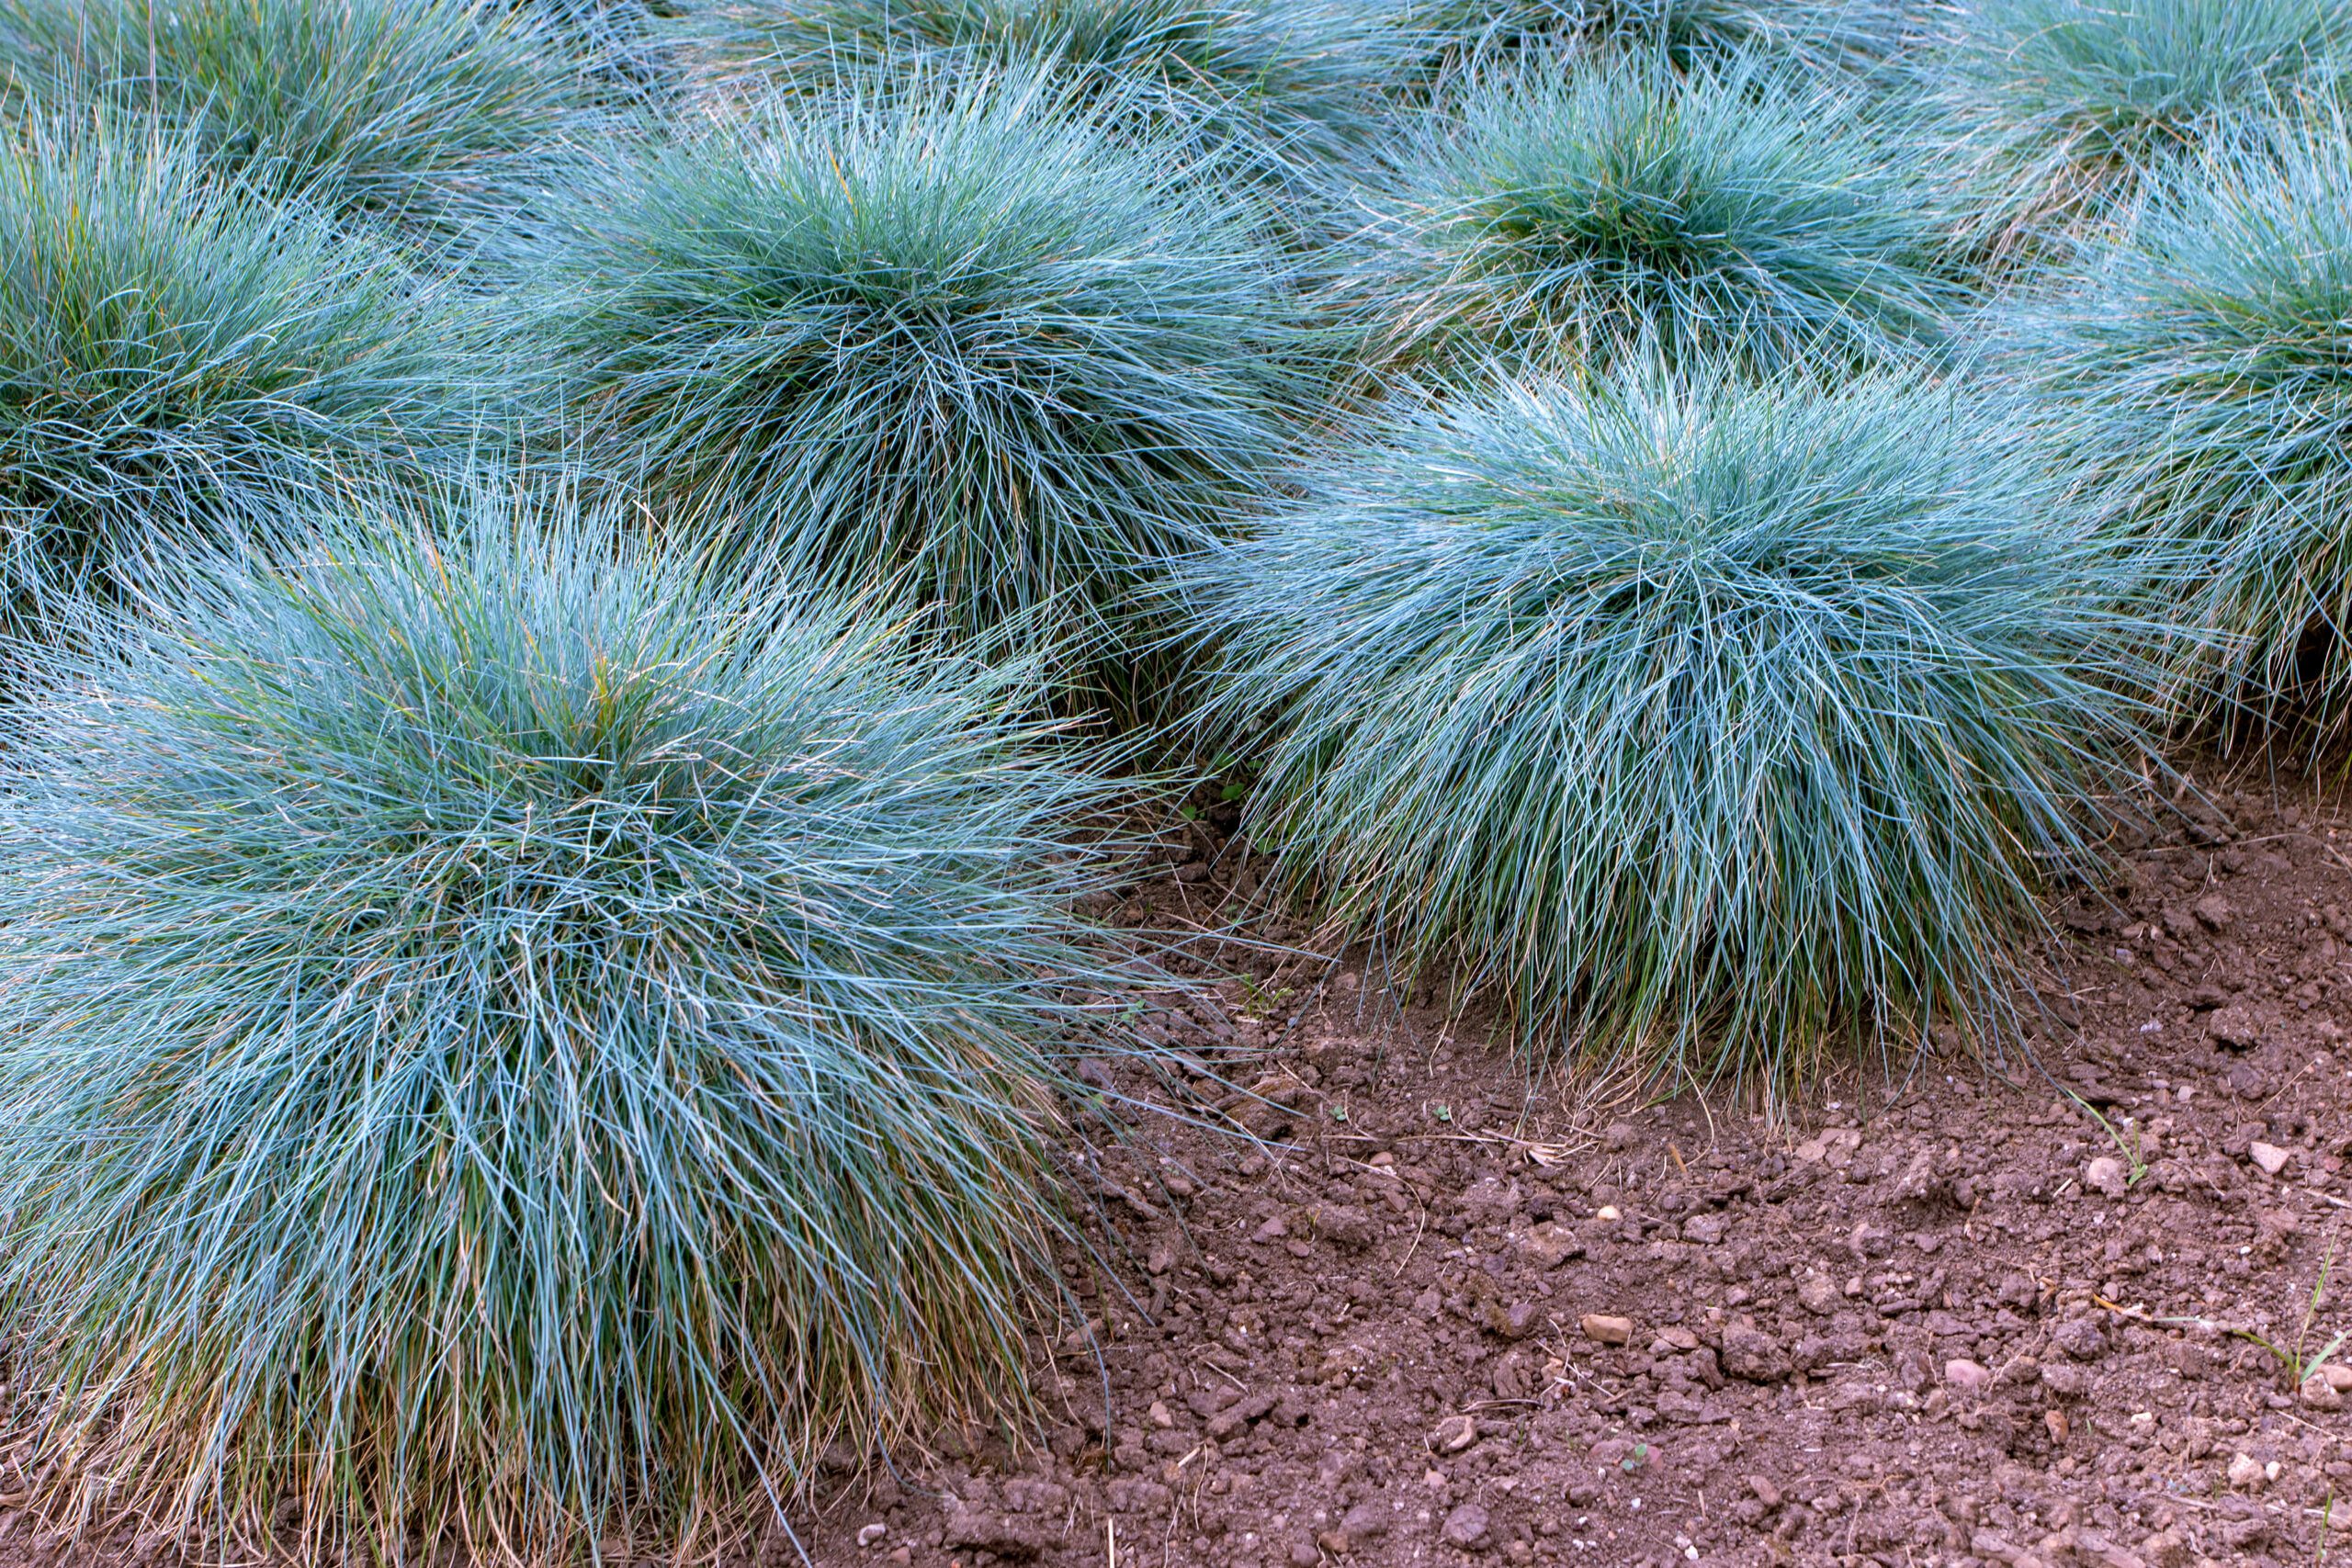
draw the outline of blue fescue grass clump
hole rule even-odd
[[[2041,228],[2103,215],[2132,195],[2143,172],[2199,143],[2231,118],[2312,96],[2335,97],[2352,56],[2352,5],[2346,0],[1978,0],[1952,11],[1951,34],[1933,70],[1942,119],[1982,164],[1991,201],[1988,225],[2009,231],[1992,236],[2007,243],[2032,243]]]
[[[2164,606],[2188,629],[2175,699],[2191,717],[2265,716],[2304,739],[2342,739],[2352,716],[2352,139],[2339,121],[2310,127],[2244,124],[2155,180],[2136,227],[2093,248],[2083,278],[2028,303],[1996,326],[1997,358],[2049,395],[2075,466],[2098,485],[2109,527],[2184,560],[2194,588]]]
[[[391,256],[315,215],[220,181],[186,141],[100,118],[71,125],[34,118],[0,135],[0,618],[29,613],[43,595],[123,584],[198,541],[221,538],[293,493],[329,486],[345,465],[422,470],[471,443],[498,381],[476,351],[465,314]]]
[[[911,1418],[1013,1408],[1026,1333],[1051,1318],[1052,1169],[1063,1061],[1080,1032],[1107,1037],[1090,999],[1131,981],[1069,908],[1108,872],[1087,834],[1118,786],[1032,717],[1031,672],[921,655],[871,609],[718,588],[565,513],[476,496],[410,515],[375,500],[309,553],[266,573],[193,565],[155,611],[76,652],[37,651],[41,689],[1,748],[0,1296],[23,1423],[55,1461],[48,1502],[142,1508],[164,1526],[276,1530],[280,1547],[429,1556],[446,1540],[521,1562],[718,1542],[794,1486],[828,1441],[890,1438]]]
[[[571,50],[616,102],[621,105],[659,106],[679,84],[673,23],[686,15],[684,0],[507,0],[511,7],[533,17]]]
[[[1137,659],[1136,606],[1169,558],[1197,549],[1261,485],[1287,448],[1308,342],[1283,260],[1257,237],[1248,203],[1196,186],[1170,146],[1130,147],[1034,78],[929,106],[845,103],[756,118],[582,171],[555,210],[544,270],[571,405],[597,423],[606,462],[718,551],[748,549],[798,578],[899,584],[945,633],[973,640],[1010,635],[1085,647],[1110,678]]]
[[[217,161],[248,183],[356,218],[382,221],[420,243],[443,246],[509,209],[554,148],[591,128],[596,93],[589,62],[536,13],[494,0],[0,0],[0,78],[59,113],[90,100],[154,117],[198,140]]]
[[[1651,56],[1504,73],[1472,88],[1456,111],[1430,115],[1406,138],[1370,195],[1373,210],[1354,246],[1350,283],[1390,361],[1481,359],[1495,355],[1570,362],[1607,358],[1642,339],[1678,361],[1735,356],[1762,370],[1825,357],[1857,362],[1913,351],[1937,336],[1952,291],[1939,269],[1945,225],[1921,149],[1871,121],[1857,96],[1781,80],[1749,60],[1677,72]]]
[[[1902,0],[1405,0],[1407,19],[1445,59],[1466,63],[1516,51],[1572,43],[1586,48],[1654,50],[1677,64],[1763,56],[1802,68],[1872,71],[1883,68],[1922,31],[1919,6]]]
[[[1408,976],[1457,981],[1464,1000],[1492,996],[1531,1043],[1566,1039],[1588,1061],[1619,1053],[1659,1073],[1784,1091],[1838,1042],[1892,1044],[1933,1025],[1998,1041],[2043,878],[2091,861],[2093,797],[2112,780],[2103,750],[2132,739],[2135,627],[2106,608],[2123,586],[2117,563],[2075,529],[2008,419],[1917,381],[1871,375],[1827,393],[1810,378],[1680,380],[1647,365],[1580,390],[1537,383],[1395,417],[1372,438],[1304,474],[1296,501],[1193,574],[1203,630],[1226,645],[1216,717],[1250,733],[1264,773],[1244,825],[1346,929],[1373,940]]]
[[[1352,0],[706,0],[681,25],[682,39],[705,78],[802,94],[901,79],[926,95],[944,81],[1044,68],[1078,98],[1100,98],[1134,124],[1216,145],[1227,156],[1227,169],[1283,182],[1315,175],[1324,163],[1347,158],[1381,130],[1383,89],[1404,64],[1411,34],[1400,27],[1396,5]]]

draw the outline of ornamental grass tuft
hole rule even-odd
[[[849,83],[867,91],[894,79],[929,95],[944,80],[1044,69],[1079,98],[1100,98],[1130,122],[1216,145],[1229,168],[1283,182],[1316,176],[1320,165],[1351,156],[1382,130],[1382,90],[1404,65],[1409,39],[1392,4],[1352,0],[706,0],[681,27],[683,42],[703,78],[741,86],[826,95]]]
[[[380,220],[417,243],[439,247],[504,214],[552,150],[592,128],[597,89],[587,63],[534,12],[492,0],[0,0],[0,77],[57,113],[89,101],[154,117],[197,139],[222,166],[273,194],[300,197],[347,217]]]
[[[2191,718],[2255,717],[2316,744],[2343,739],[2352,721],[2352,139],[2340,120],[2312,127],[2242,125],[2154,181],[2136,227],[2093,248],[2084,277],[2011,313],[1994,333],[1997,359],[2048,395],[2075,466],[2099,486],[2109,527],[2180,559],[2191,586],[2162,608],[2199,636],[2183,637],[2174,700]]]
[[[446,1547],[521,1562],[719,1549],[792,1492],[828,1443],[889,1440],[915,1418],[1017,1409],[1026,1334],[1057,1314],[1049,1272],[1063,1062],[1113,1031],[1090,999],[1134,980],[1069,909],[1107,874],[1088,827],[1120,786],[1032,718],[1031,672],[920,655],[866,607],[720,589],[564,511],[477,495],[410,514],[369,500],[315,550],[266,573],[195,564],[153,615],[40,663],[43,688],[1,749],[0,1296],[22,1427],[40,1442],[51,1505],[141,1510],[161,1527],[264,1531],[311,1561],[347,1551],[435,1561]]]
[[[219,181],[186,141],[104,118],[73,126],[37,118],[0,133],[0,622],[34,613],[46,594],[121,585],[196,542],[224,538],[292,493],[328,486],[345,464],[419,470],[477,439],[477,417],[494,401],[497,380],[471,345],[466,315],[389,254],[316,215]]]
[[[1641,339],[1677,361],[1734,355],[1762,370],[1826,358],[1856,362],[1911,352],[1936,338],[1952,290],[1939,267],[1946,232],[1935,187],[1921,171],[1926,151],[1871,120],[1860,98],[1831,87],[1779,80],[1749,59],[1679,73],[1651,56],[1498,75],[1474,87],[1455,112],[1431,115],[1407,138],[1368,195],[1373,209],[1354,245],[1349,287],[1373,321],[1381,354],[1392,362],[1521,357],[1572,363],[1611,356]]]
[[[2009,420],[1916,381],[1873,374],[1830,393],[1810,379],[1674,378],[1647,365],[1582,389],[1534,384],[1406,414],[1300,478],[1298,500],[1199,566],[1189,583],[1204,634],[1223,638],[1226,673],[1211,715],[1263,769],[1244,827],[1350,934],[1370,938],[1408,978],[1453,981],[1462,1004],[1492,997],[1531,1044],[1563,1042],[1583,1059],[1626,1058],[1662,1077],[1742,1083],[1770,1097],[1803,1081],[1833,1046],[1895,1049],[1930,1028],[1992,1045],[2009,1036],[2019,946],[2039,929],[2038,888],[2094,859],[2094,801],[2135,739],[2138,626],[2108,608],[2124,588],[2117,560],[2072,527]]]
[[[944,632],[972,640],[1007,636],[1083,647],[1104,680],[1124,681],[1139,657],[1138,606],[1170,558],[1197,549],[1259,491],[1292,441],[1287,417],[1307,391],[1310,342],[1282,257],[1254,234],[1249,204],[1193,185],[1169,146],[1128,147],[1034,79],[928,107],[848,104],[760,118],[582,171],[552,213],[547,318],[569,370],[568,401],[599,424],[604,460],[717,552],[747,551],[800,579],[899,584]]]
[[[2177,153],[2198,147],[2216,128],[2249,112],[2267,111],[2303,96],[2335,97],[2352,56],[2352,0],[1976,0],[1953,9],[1951,36],[1928,77],[1939,85],[1938,110],[1979,162],[1989,204],[1985,237],[2012,247],[2035,243],[2042,229],[2110,212],[2135,191],[2142,174]]]
[[[673,22],[686,15],[686,0],[508,0],[509,6],[536,18],[573,51],[614,99],[621,105],[661,105],[678,84]]]
[[[1876,70],[1883,67],[1921,31],[1916,0],[1406,0],[1407,20],[1447,60],[1464,63],[1513,51],[1572,44],[1587,48],[1634,48],[1658,51],[1677,64],[1757,55],[1807,68]]]

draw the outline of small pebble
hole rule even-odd
[[[1587,1337],[1603,1345],[1624,1346],[1630,1341],[1633,1326],[1630,1319],[1621,1316],[1588,1313],[1580,1320],[1580,1328]]]
[[[1970,1393],[1980,1392],[1992,1384],[1994,1375],[1989,1369],[1973,1359],[1953,1358],[1946,1362],[1944,1368],[1944,1382],[1956,1388]]]
[[[1464,1551],[1478,1551],[1487,1543],[1492,1522],[1487,1509],[1475,1502],[1461,1505],[1449,1513],[1442,1524],[1442,1536],[1447,1543]]]

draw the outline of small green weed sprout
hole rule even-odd
[[[2314,1347],[2312,1337],[2325,1299],[2336,1246],[2331,1240],[2291,1338],[2275,1337],[2252,1325],[2190,1315],[2154,1316],[2100,1299],[2100,1303],[2121,1315],[2164,1326],[2191,1327],[2237,1339],[2258,1348],[2273,1358],[2278,1366],[2285,1389],[2291,1393],[2303,1388],[2311,1380],[2322,1376],[2352,1335],[2352,1331],[2339,1332],[2323,1344]]]
[[[2120,1128],[2080,1094],[2069,1089],[2065,1093],[2101,1130],[2122,1157],[2126,1167],[2125,1185],[2127,1189],[2137,1186],[2147,1175],[2149,1168],[2144,1154],[2143,1136],[2132,1117],[2123,1116]]]

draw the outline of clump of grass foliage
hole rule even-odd
[[[1224,637],[1226,675],[1211,716],[1248,732],[1264,771],[1244,828],[1322,897],[1342,928],[1374,939],[1406,971],[1498,998],[1531,1042],[1567,1036],[1587,1055],[1626,1054],[1659,1072],[1784,1090],[1836,1043],[1892,1043],[1948,1024],[1996,1043],[2008,1025],[2018,942],[2038,928],[2037,886],[2094,856],[2093,797],[2114,780],[2103,755],[2134,736],[2132,626],[2108,609],[2122,584],[2116,560],[2066,524],[2054,483],[2016,440],[2012,422],[1921,382],[1872,374],[1829,393],[1802,376],[1759,385],[1669,377],[1649,363],[1579,390],[1537,383],[1395,416],[1369,440],[1303,475],[1296,502],[1201,564],[1191,583],[1206,634]]]
[[[630,104],[659,97],[675,85],[674,29],[670,24],[688,15],[685,0],[508,0],[512,7],[534,15],[571,48],[621,104]]]
[[[2312,127],[2245,125],[2154,179],[2137,226],[2094,247],[2086,276],[2014,311],[1996,332],[1996,354],[2013,371],[2050,394],[2075,465],[2100,486],[2110,527],[2182,559],[2195,587],[2164,609],[2206,637],[2186,638],[2177,701],[2197,717],[2252,708],[2315,739],[2341,739],[2352,718],[2352,533],[2345,523],[2352,498],[2352,139],[2339,121]]]
[[[1217,144],[1233,166],[1287,180],[1349,155],[1381,131],[1382,89],[1403,63],[1408,39],[1390,6],[1351,0],[709,0],[681,27],[685,44],[705,76],[820,92],[898,77],[928,93],[943,80],[1045,68],[1080,97],[1098,97],[1130,118]]]
[[[1257,236],[1249,203],[1188,181],[1179,147],[1129,146],[1035,78],[929,106],[849,104],[760,117],[581,172],[554,209],[546,273],[572,403],[599,421],[610,464],[722,550],[747,548],[799,579],[899,582],[956,637],[1049,638],[1092,646],[1107,676],[1136,658],[1136,604],[1170,558],[1196,550],[1260,486],[1284,452],[1308,338],[1282,257]]]
[[[1733,356],[1765,369],[1826,356],[1858,362],[1913,350],[1937,336],[1951,290],[1939,268],[1946,231],[1924,152],[1872,122],[1860,97],[1827,86],[1783,81],[1748,59],[1679,71],[1645,56],[1499,74],[1473,87],[1456,111],[1430,115],[1406,138],[1371,195],[1374,209],[1354,244],[1350,285],[1374,319],[1382,355],[1392,360],[1480,358],[1494,355],[1573,361],[1611,355],[1642,337],[1678,361]]]
[[[35,117],[0,135],[0,617],[26,614],[43,594],[122,581],[200,540],[220,538],[290,492],[327,487],[344,465],[418,468],[473,440],[485,382],[463,312],[387,254],[306,209],[279,206],[211,175],[199,152],[170,134],[141,130],[105,118],[69,125]]]
[[[1940,83],[1942,119],[1982,163],[1989,202],[1988,237],[2007,245],[2033,242],[2041,226],[2106,211],[2132,192],[2143,171],[2201,142],[2215,128],[2248,112],[2269,110],[2300,97],[2335,96],[2352,45],[2352,5],[2344,0],[1979,0],[1952,9],[1951,34],[1928,78]]]
[[[180,1525],[268,1529],[271,1509],[294,1499],[308,1549],[425,1552],[446,1538],[517,1562],[714,1540],[792,1487],[828,1440],[888,1438],[910,1416],[1004,1406],[1014,1392],[1057,1220],[1050,1177],[1065,1041],[1123,974],[1069,908],[1107,873],[1078,835],[1118,787],[1033,717],[1032,671],[922,656],[865,610],[727,588],[622,544],[562,507],[473,495],[427,507],[368,501],[309,553],[262,574],[195,565],[151,615],[40,660],[41,700],[17,711],[1,757],[0,1296],[21,1403],[63,1487]]]
[[[1681,66],[1703,61],[1764,56],[1802,67],[1873,71],[1883,67],[1923,29],[1904,0],[1408,0],[1407,18],[1448,61],[1470,62],[1512,51],[1572,44],[1584,48],[1655,50]]]
[[[249,183],[280,195],[298,196],[347,216],[380,220],[420,240],[442,244],[503,213],[551,152],[589,127],[596,92],[588,61],[556,34],[536,10],[484,0],[0,0],[0,78],[59,113],[89,100],[151,115],[189,134]]]

